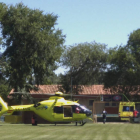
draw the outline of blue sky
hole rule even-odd
[[[0,2],[3,2],[7,4],[11,4],[15,5],[17,3],[22,2],[29,7],[33,9],[39,9],[44,11],[44,13],[53,13],[59,16],[57,23],[58,23],[57,28],[62,29],[64,35],[65,33],[66,36],[66,40],[65,45],[71,45],[79,43],[97,41],[95,42],[107,44],[109,48],[114,47],[121,44],[124,45],[126,44],[128,39],[128,35],[134,30],[140,28],[140,1],[138,0],[0,0]],[[59,69],[58,72],[59,73],[63,71],[62,69]]]

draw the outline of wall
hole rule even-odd
[[[102,111],[105,109],[106,110],[108,114],[118,114],[119,106],[119,102],[111,102],[97,101],[98,102],[94,102],[93,105],[93,110],[92,108],[93,114],[102,114]],[[112,106],[112,103],[115,103],[116,105],[117,106]],[[106,106],[106,102],[107,104],[110,106]]]
[[[79,100],[78,103],[85,106],[89,109],[92,110],[93,108],[93,104],[89,105],[89,100],[95,100],[93,101],[97,100],[97,99],[96,95],[95,97],[87,97],[89,96],[85,97],[87,96],[79,97],[81,96],[77,97],[79,96],[72,98],[75,100]],[[100,99],[99,97],[98,101]]]

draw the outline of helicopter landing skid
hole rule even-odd
[[[84,121],[80,122],[81,126],[82,126],[86,124],[86,122],[82,122]],[[77,123],[76,121],[76,125],[77,127]]]
[[[87,122],[82,122],[81,126],[85,125],[86,123]]]

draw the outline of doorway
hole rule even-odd
[[[72,107],[70,106],[63,106],[64,113],[64,117],[72,117]]]

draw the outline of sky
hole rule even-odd
[[[67,46],[76,44],[80,43],[89,42],[89,43],[95,41],[98,43],[102,43],[107,45],[108,48],[114,47],[118,45],[126,45],[128,38],[129,34],[140,27],[140,0],[0,0],[0,2],[2,2],[6,4],[12,4],[14,5],[21,2],[25,5],[32,9],[39,9],[45,12],[43,14],[52,13],[59,16],[57,21],[58,25],[56,27],[62,30],[64,35],[66,35],[66,39],[65,44]],[[60,73],[64,73],[65,70],[63,68],[59,68],[56,72],[57,74]]]

